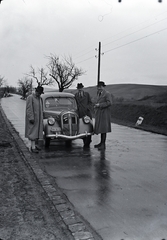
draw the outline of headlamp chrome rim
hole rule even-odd
[[[91,119],[90,118],[90,117],[86,115],[86,116],[83,117],[83,120],[85,124],[89,124]]]
[[[53,117],[49,117],[47,120],[48,124],[52,126],[55,124],[55,119]]]

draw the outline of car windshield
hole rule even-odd
[[[46,110],[51,110],[55,111],[60,110],[77,110],[77,107],[75,99],[70,97],[49,97],[45,99],[45,101],[44,105]]]

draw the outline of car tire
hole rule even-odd
[[[69,140],[65,142],[65,144],[67,148],[71,147],[72,143],[72,142],[73,141]]]
[[[91,136],[86,136],[88,137],[84,137],[83,140],[84,146],[89,146],[92,140],[91,141]]]
[[[45,148],[49,148],[50,144],[50,138],[46,138],[45,136]]]

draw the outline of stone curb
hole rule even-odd
[[[73,237],[74,240],[103,240],[90,225],[79,213],[75,211],[74,207],[67,198],[65,194],[60,190],[56,184],[53,185],[47,174],[43,172],[39,165],[33,156],[29,151],[27,147],[24,142],[19,135],[19,134],[15,129],[12,124],[7,118],[2,108],[0,103],[0,110],[8,128],[12,136],[18,151],[28,168],[34,173],[37,180],[42,187],[47,196],[47,200],[50,204],[53,213],[58,213],[60,219],[63,223],[64,227],[68,229]]]

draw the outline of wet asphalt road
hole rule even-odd
[[[112,124],[112,133],[108,134],[107,141],[107,146],[105,151],[99,151],[92,146],[98,142],[99,136],[93,136],[90,150],[84,150],[82,147],[82,140],[77,140],[73,142],[72,148],[68,149],[62,144],[58,144],[53,142],[48,150],[43,149],[37,157],[42,169],[55,178],[58,185],[64,192],[80,214],[85,218],[102,237],[104,240],[137,239],[144,240],[148,239],[153,240],[167,239],[167,137],[162,135],[155,134]],[[2,99],[2,106],[7,116],[28,146],[28,142],[24,137],[24,124],[25,102],[17,96],[12,97]]]

